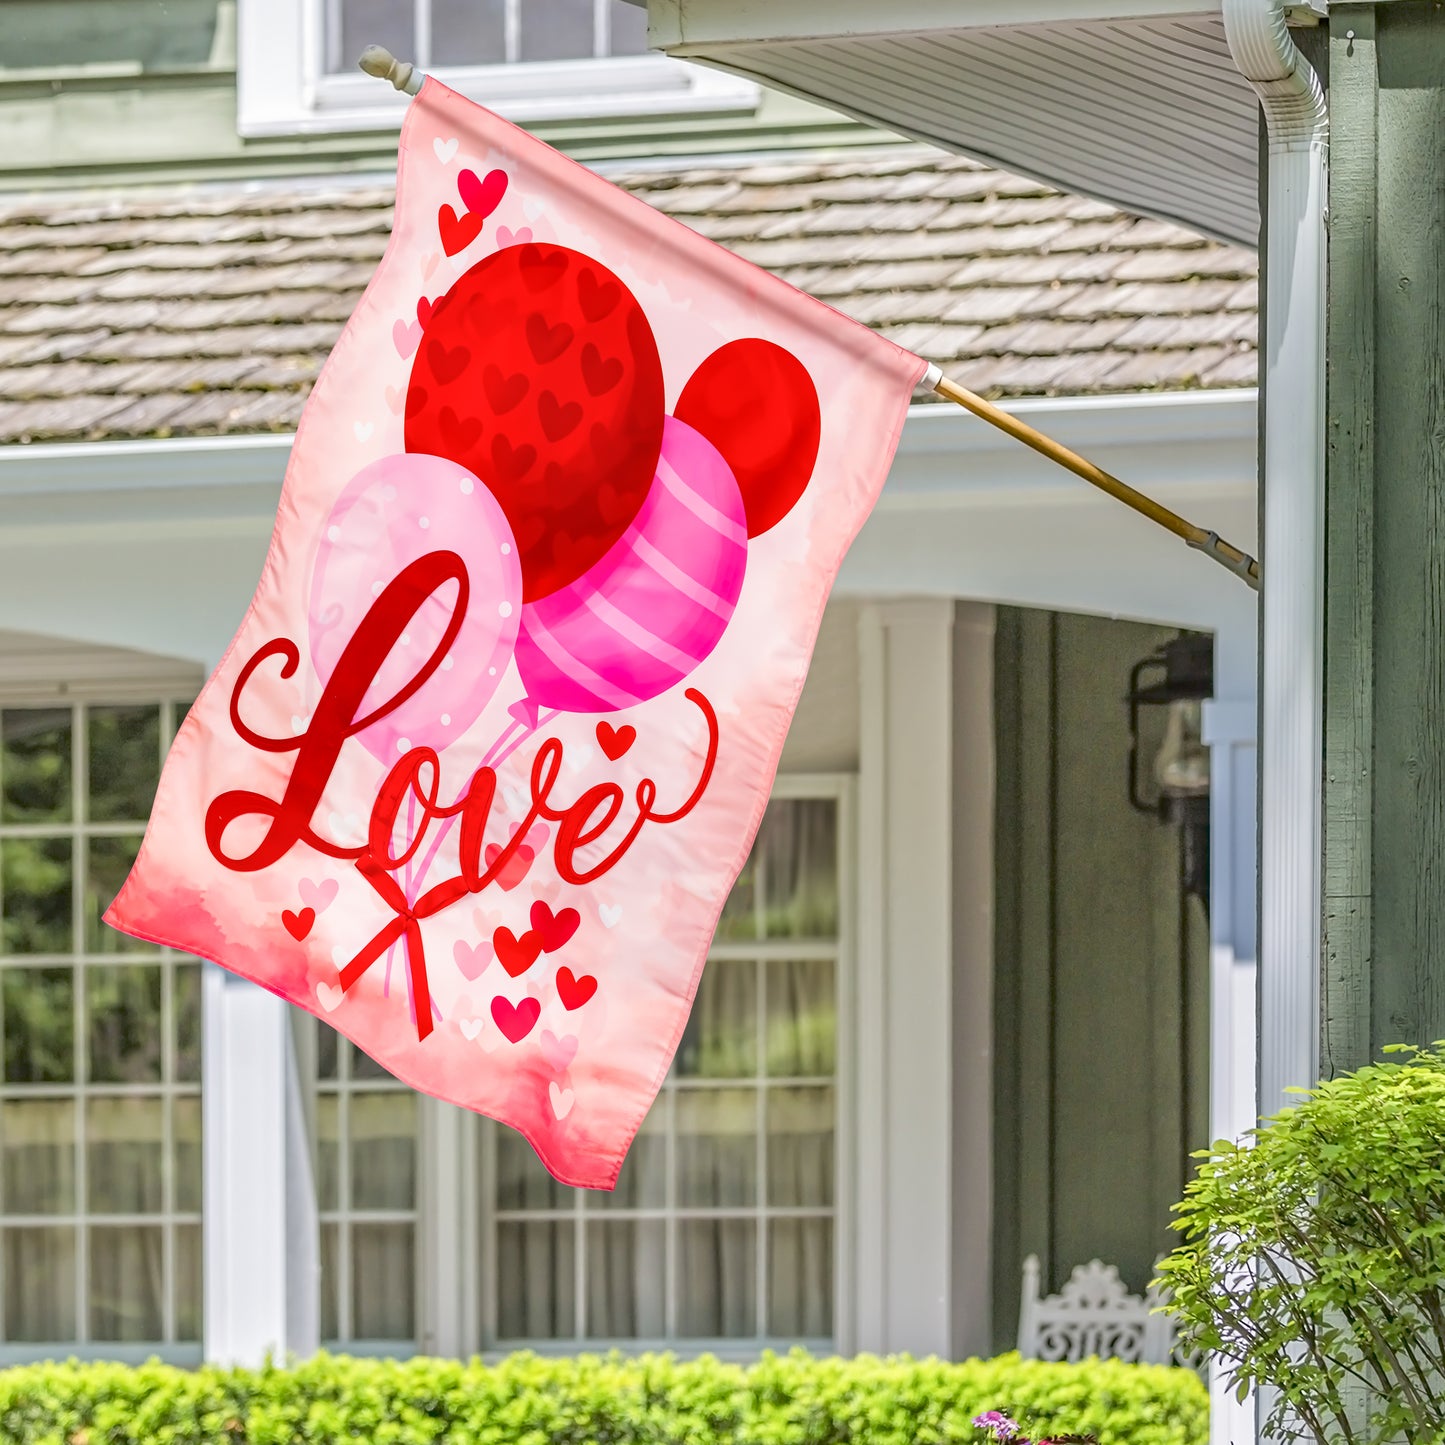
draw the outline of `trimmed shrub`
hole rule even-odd
[[[1016,1354],[955,1364],[899,1358],[814,1359],[797,1352],[738,1367],[706,1357],[682,1363],[668,1355],[546,1358],[520,1353],[493,1365],[424,1358],[392,1361],[320,1356],[290,1368],[188,1371],[155,1363],[136,1368],[104,1363],[45,1364],[0,1370],[0,1440],[13,1445],[352,1445],[744,1445],[936,1445],[983,1440],[970,1418],[987,1408],[1007,1409],[1037,1436],[1051,1432],[1096,1435],[1100,1445],[1206,1445],[1209,1402],[1198,1377],[1185,1370],[1108,1361],[1071,1365],[1023,1361]]]

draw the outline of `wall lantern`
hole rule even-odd
[[[1203,701],[1212,695],[1212,639],[1208,634],[1183,633],[1131,668],[1128,698],[1130,739],[1128,788],[1131,804],[1141,812],[1181,828],[1181,888],[1199,899],[1207,912],[1209,901],[1209,818],[1210,756],[1201,734]],[[1152,758],[1144,758],[1140,735],[1141,710],[1147,707],[1166,707],[1162,740]]]

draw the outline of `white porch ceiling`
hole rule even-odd
[[[776,0],[768,5],[732,0],[649,0],[650,41],[669,53],[724,68],[833,107],[870,123],[1143,215],[1175,221],[1208,235],[1251,246],[1257,242],[1259,118],[1257,99],[1231,62],[1217,0],[1115,0],[1107,5],[1073,0],[1014,0],[1008,5],[977,0],[902,0],[891,6],[799,0]]]

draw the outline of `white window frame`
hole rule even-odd
[[[471,1132],[481,1167],[468,1170],[470,1186],[462,1221],[474,1239],[453,1258],[469,1263],[476,1314],[469,1321],[467,1351],[494,1362],[520,1349],[552,1356],[615,1350],[625,1354],[665,1351],[683,1359],[706,1355],[736,1362],[754,1361],[761,1351],[801,1345],[817,1355],[835,1353],[852,1334],[851,1281],[855,1114],[853,1104],[855,907],[857,839],[855,816],[856,779],[852,774],[800,773],[777,776],[769,799],[826,799],[837,804],[839,914],[837,943],[828,950],[834,959],[837,1014],[833,1081],[835,1116],[833,1203],[833,1334],[827,1337],[796,1340],[773,1337],[720,1338],[496,1339],[494,1303],[496,1225],[487,1212],[493,1192],[492,1144],[499,1126],[478,1118]],[[807,943],[780,941],[718,945],[709,956],[806,956]],[[710,1217],[778,1215],[778,1211],[761,1205],[756,1209],[682,1211],[665,1208],[624,1211],[622,1218],[653,1217],[669,1222],[693,1213]],[[766,1259],[760,1236],[757,1262],[760,1289],[765,1280]],[[611,1211],[598,1210],[587,1217],[604,1222],[613,1217]],[[799,1208],[799,1216],[823,1212]],[[518,1217],[527,1211],[507,1211],[509,1217]]]
[[[85,1198],[85,1102],[96,1097],[194,1098],[200,1106],[202,1131],[205,1124],[204,1073],[194,1082],[178,1082],[174,1076],[175,1020],[174,965],[191,960],[174,949],[160,949],[116,956],[118,963],[159,963],[162,967],[162,1079],[141,1085],[90,1085],[77,1078],[68,1085],[46,1086],[45,1097],[75,1097],[78,1161],[75,1207],[70,1214],[19,1216],[0,1214],[0,1220],[25,1226],[70,1226],[76,1228],[76,1321],[79,1340],[0,1342],[0,1367],[68,1358],[138,1364],[154,1357],[188,1369],[202,1363],[203,1342],[176,1340],[174,1226],[204,1226],[204,1182],[200,1211],[179,1211],[175,1203],[173,1110],[164,1108],[162,1171],[162,1210],[138,1216],[94,1213]],[[88,789],[88,754],[83,714],[89,706],[159,705],[163,738],[174,738],[178,710],[189,708],[204,679],[189,665],[106,649],[62,644],[51,654],[0,648],[0,709],[72,708],[72,789]],[[165,1339],[154,1341],[99,1341],[88,1338],[88,1230],[96,1224],[102,1227],[163,1227],[165,1294],[162,1304]],[[76,816],[66,825],[4,824],[9,835],[68,833],[81,844],[89,837],[132,835],[131,824],[91,823]],[[78,850],[73,861],[72,929],[77,944],[84,944],[84,867]],[[89,956],[81,946],[68,956],[20,956],[6,967],[85,966]],[[76,1049],[82,1048],[84,1018],[77,1012]],[[4,1097],[26,1097],[3,1087]]]
[[[243,138],[398,129],[409,99],[386,84],[361,73],[325,74],[325,0],[239,0],[237,58],[238,130]],[[740,77],[655,54],[548,62],[529,62],[430,68],[438,80],[519,125],[573,119],[754,111],[760,87]]]

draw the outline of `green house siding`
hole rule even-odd
[[[1144,1291],[1156,1257],[1170,1245],[1169,1208],[1181,1193],[1189,1153],[1208,1141],[1208,948],[1206,920],[1197,902],[1180,898],[1178,830],[1134,811],[1127,797],[1128,730],[1125,700],[1131,665],[1173,634],[1165,629],[1066,614],[1000,608],[996,636],[996,803],[994,1323],[996,1347],[1010,1348],[1016,1335],[1022,1259],[1034,1252],[1042,1260],[1045,1288],[1058,1289],[1074,1267],[1096,1257],[1116,1265],[1132,1291]]]

